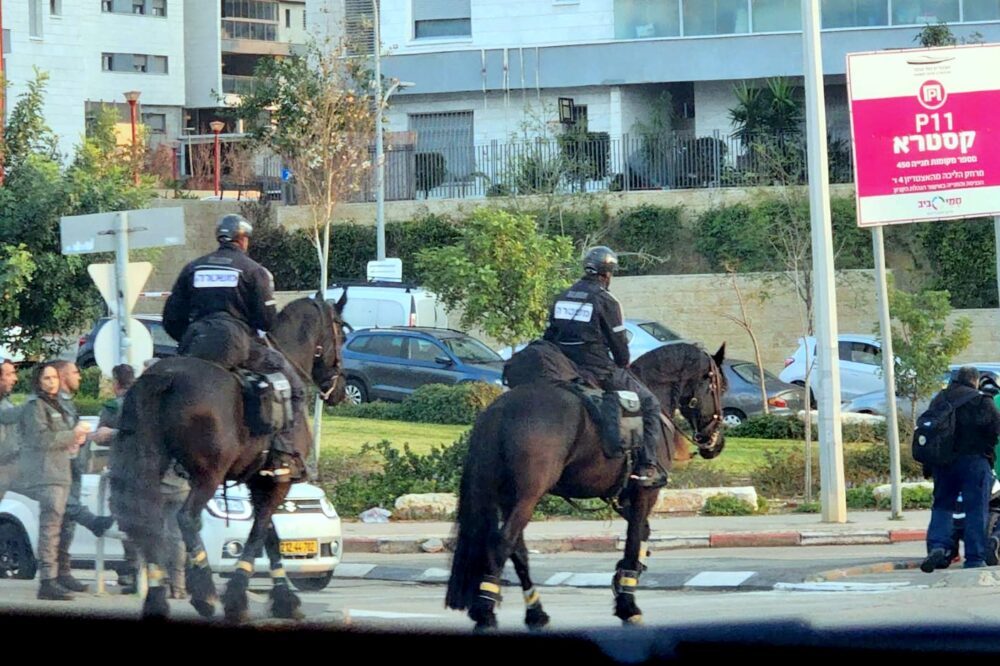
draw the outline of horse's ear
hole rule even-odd
[[[348,287],[345,286],[341,297],[335,304],[338,314],[342,314],[348,298]]]
[[[717,366],[721,366],[725,357],[725,342],[723,342],[716,353],[712,357]]]

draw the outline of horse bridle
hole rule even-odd
[[[341,358],[337,342],[337,334],[331,322],[330,331],[334,338],[335,358],[334,370],[328,379],[330,386],[326,391],[319,393],[324,403],[336,387],[340,374]],[[307,383],[316,384],[315,380],[310,372],[306,372],[293,358],[284,352],[272,335],[268,334],[266,340],[283,355],[299,375],[302,380]],[[316,300],[311,301],[317,307],[319,314],[321,331],[326,328],[326,315],[323,305]],[[315,365],[317,359],[321,359],[325,350],[323,344],[316,344],[313,357]]]
[[[700,449],[711,449],[716,442],[722,420],[722,375],[721,370],[711,355],[706,351],[710,364],[709,379],[713,402],[713,413],[711,421],[705,429],[711,428],[711,432],[704,445],[696,441],[692,442]],[[697,397],[692,397],[687,406],[691,409],[696,409],[698,405]],[[702,432],[698,431],[696,436]]]

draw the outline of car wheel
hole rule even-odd
[[[346,401],[352,404],[358,405],[368,401],[366,388],[360,380],[353,378],[347,380],[345,387],[345,391]]]
[[[317,576],[303,577],[290,577],[290,580],[296,589],[303,592],[315,592],[320,591],[327,587],[332,578],[333,571],[330,571]]]
[[[723,411],[723,423],[728,427],[735,427],[743,424],[747,417],[743,412],[737,409],[729,408],[725,408]]]
[[[32,552],[29,539],[20,525],[7,522],[0,525],[0,578],[12,578],[30,580],[34,578],[36,571],[36,562]]]

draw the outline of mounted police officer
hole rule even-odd
[[[293,422],[303,419],[305,389],[300,377],[282,354],[267,346],[257,332],[271,332],[277,313],[273,292],[273,279],[269,271],[247,256],[253,226],[241,215],[229,214],[221,217],[216,224],[216,237],[220,245],[215,252],[192,261],[182,270],[165,305],[163,320],[165,331],[179,342],[178,353],[212,361],[229,368],[242,367],[258,373],[282,372],[291,385]],[[304,463],[296,452],[292,435],[294,423],[289,423],[273,436],[269,458],[261,474],[282,481],[297,480],[305,474]]]
[[[659,400],[628,371],[630,355],[621,305],[608,290],[613,274],[618,267],[618,257],[609,247],[599,246],[589,250],[584,259],[584,276],[567,290],[558,296],[553,306],[544,339],[558,345],[564,354],[580,367],[594,375],[606,390],[631,390],[639,396],[642,408],[644,437],[638,466],[633,477],[644,487],[659,487],[666,484],[666,474],[658,463],[658,453],[662,440]]]

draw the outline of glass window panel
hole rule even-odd
[[[952,23],[959,21],[959,0],[894,0],[892,4],[892,25],[913,25],[936,24],[940,22]]]
[[[801,9],[801,2],[797,0],[752,0],[753,32],[760,32],[798,31],[802,30]]]
[[[415,21],[415,39],[453,36],[471,36],[471,23],[470,19],[441,19],[437,20]]]
[[[1000,20],[1000,0],[964,0],[963,17],[965,21],[977,21]]]
[[[747,33],[749,24],[746,0],[685,0],[683,10],[685,35],[703,35]]]
[[[679,0],[615,0],[614,10],[616,39],[629,39],[680,36],[679,14]]]
[[[882,26],[888,25],[888,5],[886,0],[822,0],[822,25],[823,29],[836,28]]]

